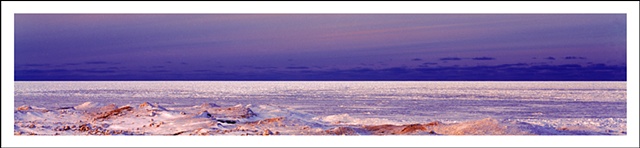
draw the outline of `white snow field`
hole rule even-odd
[[[403,82],[395,81],[371,82],[333,81],[329,82],[315,81],[137,81],[119,82],[115,81],[53,82],[20,82],[15,82],[14,135],[239,135],[435,135],[626,135],[626,82],[473,82],[469,81],[437,82]]]

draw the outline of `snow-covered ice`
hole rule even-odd
[[[626,135],[626,83],[622,82],[16,82],[15,87],[14,135]]]

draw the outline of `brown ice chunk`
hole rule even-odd
[[[392,134],[393,131],[398,129],[402,127],[401,126],[385,124],[386,125],[380,125],[364,126],[364,130],[365,129],[369,131],[373,132],[373,134],[378,135],[387,135]]]
[[[95,120],[101,119],[105,119],[114,116],[119,116],[125,114],[124,111],[131,111],[132,109],[133,108],[129,106],[126,106],[113,110],[97,115],[94,119]]]
[[[437,121],[433,121],[435,122],[431,122],[423,125],[427,126],[436,126],[441,125],[444,123]]]
[[[17,108],[16,109],[16,110],[21,111],[27,111],[31,109],[32,109],[32,107],[27,105],[22,105],[24,106],[21,106]]]
[[[527,135],[532,134],[525,131],[520,131],[512,127],[509,127],[505,125],[500,123],[498,120],[490,118],[484,118],[486,119],[465,122],[434,127],[434,131],[439,134],[452,135]]]
[[[325,130],[325,133],[335,135],[357,135],[356,131],[352,128],[348,127],[335,127],[337,128],[328,129],[330,130]]]
[[[148,102],[145,102],[141,104],[138,107],[141,109],[143,109],[157,111],[166,111],[167,109],[158,105],[159,104],[155,104],[155,105]]]
[[[556,130],[561,131],[594,131],[598,129],[596,129],[591,127],[583,126],[561,126],[563,127],[556,128]]]
[[[80,125],[78,130],[82,132],[91,130],[92,129],[90,125],[91,124],[82,124],[84,125]]]
[[[259,125],[270,124],[281,123],[284,118],[285,117],[277,117],[275,118],[270,118],[262,120],[251,122],[244,123],[248,125],[254,125],[252,126]]]
[[[265,129],[262,133],[263,136],[274,135],[274,134],[271,130],[267,129]]]
[[[393,125],[385,124],[387,125],[382,125],[364,126],[364,129],[373,132],[373,134],[378,135],[400,135],[411,134],[417,132],[426,131],[428,126],[435,126],[439,125],[439,122],[430,122],[432,123],[424,124],[419,124],[399,125]]]
[[[152,106],[151,103],[147,102],[145,102],[141,104],[137,107],[141,108],[149,106]]]
[[[23,106],[18,107],[17,106],[16,111],[37,111],[42,112],[44,113],[50,111],[46,109],[42,109],[34,108],[32,107],[27,105],[23,105]]]
[[[407,125],[399,132],[397,133],[399,134],[403,134],[412,133],[418,131],[424,131],[428,129],[424,126],[420,124],[410,124],[412,125]]]

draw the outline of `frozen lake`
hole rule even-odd
[[[144,81],[130,82],[103,81],[99,82],[15,82],[15,107],[26,105],[48,108],[75,106],[84,102],[91,102],[123,105],[128,104],[135,105],[146,102],[156,103],[165,107],[186,107],[204,103],[215,103],[220,105],[231,106],[238,104],[266,105],[275,106],[313,115],[315,119],[330,121],[352,122],[360,124],[369,124],[360,122],[393,123],[420,123],[434,121],[449,123],[478,120],[489,118],[503,120],[521,121],[537,125],[557,127],[572,125],[586,125],[599,130],[626,131],[626,82],[454,82],[414,82],[392,81],[375,82],[357,81],[333,81],[329,82],[313,81]]]

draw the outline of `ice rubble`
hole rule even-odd
[[[14,135],[21,135],[625,135],[626,131],[602,131],[597,128],[586,126],[547,126],[512,120],[500,120],[491,118],[455,123],[445,123],[437,121],[422,123],[406,123],[377,118],[357,118],[344,114],[320,117],[282,107],[263,105],[256,106],[239,104],[234,106],[222,107],[213,103],[206,103],[189,107],[167,108],[147,102],[137,105],[116,106],[116,104],[105,104],[90,102],[86,102],[72,107],[62,107],[54,109],[49,109],[32,106],[21,106],[16,108],[14,112]]]

